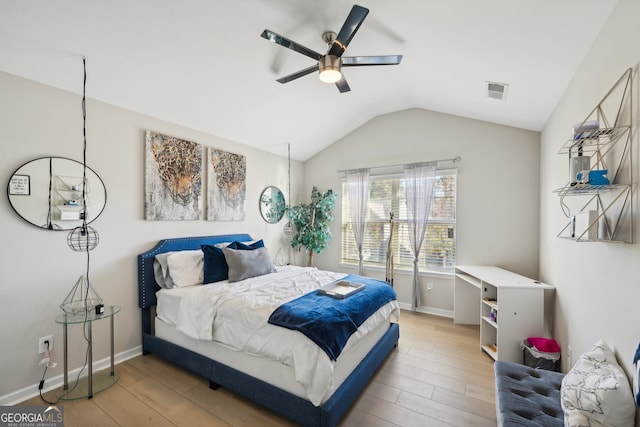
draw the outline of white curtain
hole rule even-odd
[[[370,173],[370,169],[356,169],[347,171],[346,170],[347,189],[348,187],[350,213],[354,236],[359,254],[359,275],[364,275],[363,252],[363,244],[369,192]]]
[[[407,208],[408,212],[408,228],[410,245],[414,254],[413,282],[412,291],[411,308],[414,312],[421,304],[419,280],[419,269],[418,262],[420,250],[424,239],[431,203],[436,166],[435,162],[412,164],[404,166],[404,182]]]

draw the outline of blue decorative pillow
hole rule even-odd
[[[206,284],[222,281],[228,279],[228,266],[222,249],[211,245],[202,245],[201,248],[204,255],[204,270],[203,283]]]
[[[246,244],[241,242],[235,241],[228,245],[227,248],[238,250],[252,250],[264,247],[264,243],[262,239],[259,240],[254,242],[250,244]]]
[[[201,248],[204,255],[204,272],[203,283],[206,284],[227,280],[229,273],[229,268],[221,246],[219,245],[202,245]],[[250,244],[234,241],[227,245],[222,245],[224,248],[225,247],[237,250],[253,250],[264,247],[264,241],[261,239]]]

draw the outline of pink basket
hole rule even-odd
[[[556,341],[548,338],[534,337],[527,338],[527,339],[531,345],[537,349],[538,351],[550,353],[560,353],[560,347]]]

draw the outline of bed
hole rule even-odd
[[[306,291],[313,281],[315,288],[342,278],[343,274],[298,267],[278,267],[276,272],[259,277],[236,281],[232,285],[222,280],[219,286],[212,285],[165,289],[158,286],[154,264],[157,255],[198,250],[204,245],[222,247],[231,242],[255,242],[249,234],[230,234],[226,235],[176,238],[161,240],[151,249],[138,255],[139,306],[142,314],[142,340],[143,354],[156,354],[207,379],[212,389],[222,386],[298,423],[307,426],[336,426],[350,408],[377,369],[397,345],[399,330],[397,323],[398,307],[395,297],[362,322],[336,354],[322,349],[298,330],[260,323],[261,332],[249,340],[222,326],[201,326],[198,317],[204,317],[203,325],[208,325],[210,307],[201,301],[218,300],[224,287],[259,289],[254,283],[272,276],[277,279],[274,286],[284,287],[285,280],[296,281],[296,286]],[[272,342],[279,343],[284,341],[301,343],[274,355]],[[247,329],[244,318],[265,309],[239,311],[236,301],[237,318],[242,320],[238,327]],[[189,304],[201,304],[207,315],[189,317]],[[356,276],[369,287],[380,286],[385,283]],[[247,342],[247,349],[240,349],[235,342],[225,342],[225,336],[232,340]],[[300,364],[299,359],[314,360],[310,365]],[[215,318],[222,317],[222,309],[216,308]],[[293,303],[299,300],[288,295],[286,301]],[[280,309],[280,302],[275,302],[271,307],[278,307],[271,317]],[[319,298],[314,291],[304,296]],[[267,354],[261,354],[262,346],[267,348]],[[231,316],[227,314],[226,320],[229,324]],[[213,339],[203,339],[207,334]],[[269,338],[259,341],[263,335]]]

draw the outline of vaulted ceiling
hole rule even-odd
[[[286,143],[290,143],[292,158],[304,161],[378,115],[410,108],[422,108],[532,130],[540,131],[618,0],[357,0],[371,11],[347,48],[345,56],[404,54],[401,65],[343,69],[352,91],[340,94],[334,85],[320,82],[316,72],[283,85],[275,79],[315,64],[312,59],[259,37],[266,27],[324,55],[327,49],[321,37],[326,30],[339,31],[354,3],[335,0],[108,0],[0,0],[0,70],[76,93],[82,92],[82,55],[86,56],[88,73],[87,97],[286,156]],[[509,84],[505,101],[488,99],[485,88],[488,81]]]

